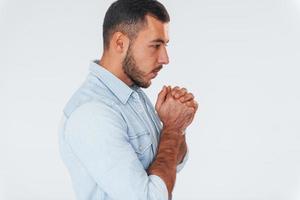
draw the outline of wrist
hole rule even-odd
[[[163,125],[162,131],[165,133],[169,134],[173,134],[181,136],[184,135],[185,131],[186,130],[171,127]]]

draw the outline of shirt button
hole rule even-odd
[[[139,150],[142,150],[143,149],[141,145],[139,146]]]
[[[136,101],[137,99],[138,101],[139,97],[137,93],[133,93],[133,97]]]

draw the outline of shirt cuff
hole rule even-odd
[[[179,163],[176,167],[176,171],[177,173],[180,172],[185,165],[188,159],[189,153],[188,147],[185,155],[184,158],[181,163]]]
[[[165,183],[159,176],[155,175],[150,175],[149,177],[154,186],[158,189],[159,189],[160,193],[164,195],[162,195],[163,197],[163,199],[161,200],[168,200],[169,196],[168,198],[168,191]]]

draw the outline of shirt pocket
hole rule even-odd
[[[151,141],[150,132],[148,131],[142,131],[137,133],[131,134],[129,136],[129,140],[133,148],[137,154],[139,158],[141,158],[145,156],[149,155],[149,151],[151,151],[152,139]]]

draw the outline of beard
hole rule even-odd
[[[131,80],[134,84],[138,86],[143,88],[147,88],[149,87],[151,83],[150,81],[146,81],[144,77],[146,77],[146,75],[144,72],[139,69],[133,56],[131,46],[129,46],[126,56],[122,63],[122,67],[124,72]]]

